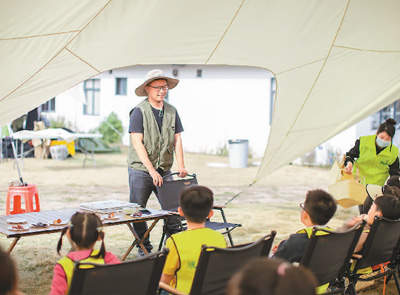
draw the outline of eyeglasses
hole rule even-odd
[[[303,202],[299,204],[300,208],[306,212],[308,213],[308,212],[305,208],[305,206]]]
[[[164,91],[168,91],[168,89],[169,89],[167,85],[161,86],[155,86],[147,85],[147,86],[157,90],[159,91],[163,90]]]

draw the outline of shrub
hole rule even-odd
[[[109,114],[109,116],[104,120],[103,120],[98,128],[98,132],[100,132],[103,136],[103,140],[108,143],[116,143],[121,141],[122,137],[123,129],[122,122],[114,112],[113,112]]]
[[[50,128],[63,128],[74,129],[71,122],[66,121],[65,117],[60,116],[54,119],[50,119]]]

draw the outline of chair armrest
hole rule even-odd
[[[163,282],[159,282],[159,288],[160,288],[172,294],[177,295],[188,295],[184,293],[179,291],[167,284]]]
[[[220,209],[218,210],[225,208],[225,206],[223,205],[213,205],[213,209]]]

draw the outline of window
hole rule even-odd
[[[40,108],[42,112],[55,112],[55,97],[53,97],[53,98],[46,102],[42,104]]]
[[[99,115],[100,93],[100,79],[91,79],[84,81],[83,87],[84,89],[85,98],[85,102],[83,105],[83,114],[88,115]]]
[[[371,128],[375,130],[379,128],[379,125],[389,118],[393,118],[397,121],[396,122],[400,123],[400,99],[392,104],[383,108],[372,116],[372,124]]]
[[[127,78],[116,78],[116,82],[115,93],[117,95],[127,95]]]
[[[202,77],[202,69],[197,69],[196,74],[197,77],[200,78]]]
[[[269,123],[271,126],[272,122],[272,118],[274,105],[274,101],[276,93],[276,81],[275,77],[272,77],[270,81],[270,110]]]
[[[172,72],[172,74],[174,77],[178,77],[179,71],[178,73],[178,69],[173,69]]]

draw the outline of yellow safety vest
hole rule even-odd
[[[68,294],[69,289],[71,284],[76,261],[73,260],[67,256],[62,257],[57,263],[62,267],[66,275],[68,287],[66,294]],[[93,256],[99,255],[98,254],[99,250],[93,250],[89,257],[78,261],[81,262],[86,262],[100,264],[105,264],[104,258],[97,258]],[[92,268],[92,266],[91,266],[85,265],[87,266],[81,266],[81,268]]]
[[[374,184],[378,185],[383,186],[385,182],[389,175],[389,166],[394,163],[397,157],[398,157],[399,151],[397,147],[393,145],[391,145],[385,148],[378,154],[376,154],[376,147],[375,143],[376,139],[376,135],[369,136],[364,136],[360,137],[359,157],[356,161],[354,166],[353,173],[357,173],[356,170],[359,169],[360,179],[362,184]]]
[[[326,292],[329,286],[329,283],[327,283],[316,287],[316,294],[322,294]],[[313,227],[308,227],[296,232],[299,234],[306,233],[309,239],[311,238]],[[317,230],[316,235],[319,236],[327,235],[330,234],[324,231],[318,231]],[[330,228],[328,227],[320,227],[318,228],[330,230]]]

